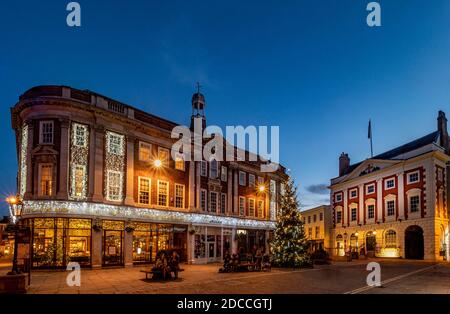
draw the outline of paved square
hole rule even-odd
[[[100,269],[81,269],[81,287],[68,287],[66,283],[67,271],[33,271],[32,276],[32,283],[27,292],[34,294],[171,294],[181,294],[186,293],[201,294],[244,293],[254,294],[277,293],[441,293],[450,294],[450,263],[440,264],[421,262],[378,260],[374,260],[380,263],[383,287],[367,289],[366,278],[369,272],[365,269],[368,261],[359,261],[348,263],[335,263],[331,265],[317,266],[312,269],[291,270],[281,269],[274,269],[270,272],[232,273],[222,274],[218,273],[219,264],[199,265],[182,265],[185,271],[181,273],[181,280],[163,282],[145,281],[145,274],[140,272],[142,267]]]

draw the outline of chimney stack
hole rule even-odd
[[[339,176],[341,176],[345,173],[346,173],[349,168],[350,164],[350,160],[349,155],[343,152],[340,156],[339,159]]]
[[[437,121],[438,126],[438,130],[440,134],[440,146],[441,146],[445,148],[447,153],[448,153],[450,149],[449,144],[449,138],[447,128],[447,120],[444,112],[443,111],[439,111]]]

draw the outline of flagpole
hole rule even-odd
[[[368,134],[368,136],[370,140],[370,144],[371,158],[373,158],[373,149],[372,134],[371,121],[369,118]]]

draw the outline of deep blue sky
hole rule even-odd
[[[0,195],[15,192],[16,162],[15,139],[10,123],[9,109],[23,92],[34,85],[49,84],[66,85],[95,91],[177,122],[187,124],[191,113],[190,98],[196,81],[200,81],[207,100],[207,120],[209,124],[226,125],[279,125],[281,133],[281,161],[289,168],[300,188],[300,200],[305,208],[329,201],[327,194],[310,193],[311,186],[329,183],[329,179],[337,175],[338,155],[345,150],[355,162],[368,157],[367,123],[370,117],[373,123],[374,151],[378,153],[435,130],[437,110],[450,110],[450,0],[417,1],[409,0],[382,1],[382,27],[374,29],[365,25],[367,0],[253,1],[184,1],[107,1],[81,0],[82,25],[79,29],[66,26],[66,0],[42,1],[0,1],[0,130],[4,150],[0,157]]]

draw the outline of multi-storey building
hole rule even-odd
[[[369,256],[390,257],[400,257],[410,259],[419,259],[438,260],[449,259],[449,216],[447,198],[449,187],[450,140],[447,131],[447,119],[441,110],[438,116],[438,130],[416,140],[361,162],[351,165],[348,155],[343,153],[339,160],[339,177],[331,180],[331,201],[333,212],[333,225],[331,243],[335,255],[343,255],[348,251],[356,251],[365,253]]]
[[[178,124],[145,112],[96,93],[63,86],[39,86],[26,91],[12,109],[12,125],[16,134],[19,170],[18,175],[18,191],[25,201],[23,222],[32,227],[33,266],[62,267],[72,260],[87,266],[127,265],[154,261],[157,251],[176,248],[187,262],[200,263],[220,260],[225,251],[247,250],[255,245],[267,251],[267,243],[274,224],[281,182],[286,178],[285,170],[281,165],[276,172],[261,172],[261,164],[266,162],[260,158],[256,161],[187,161],[182,154],[172,159],[171,148],[176,139],[171,138],[171,132]],[[192,126],[195,119],[201,119],[203,129],[206,124],[204,112],[205,102],[204,96],[198,92],[192,96]]]
[[[310,245],[310,251],[313,252],[319,250],[329,250],[329,234],[332,227],[332,217],[331,210],[329,205],[322,205],[317,207],[309,209],[310,210],[301,211],[301,214],[304,225],[304,230],[309,241]]]

